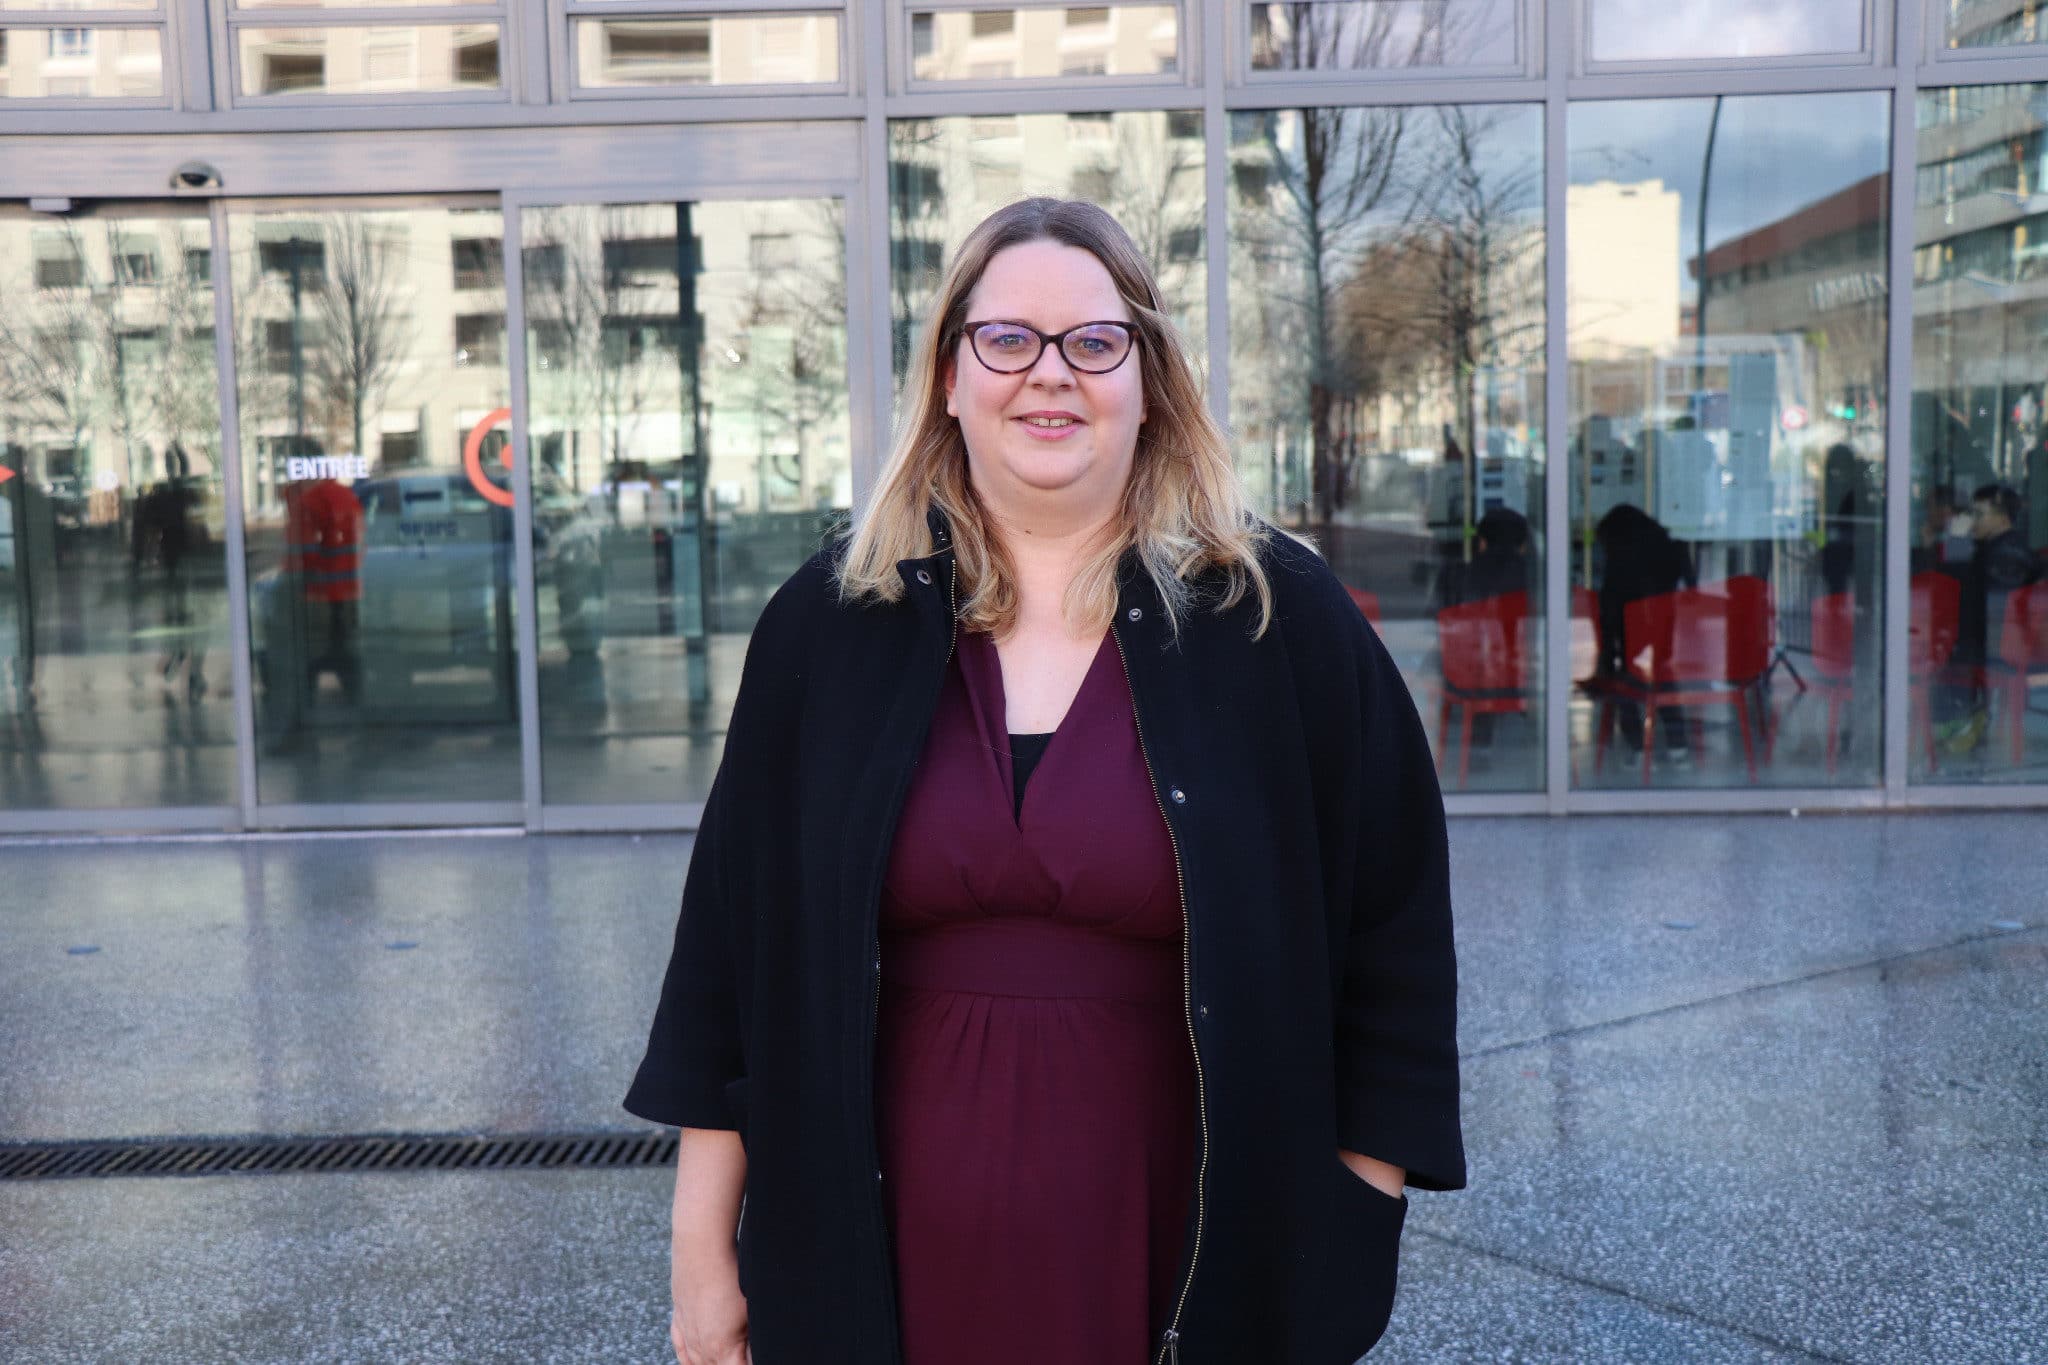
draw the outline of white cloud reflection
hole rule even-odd
[[[1594,62],[1610,62],[1822,55],[1860,52],[1863,47],[1863,0],[1673,0],[1590,0],[1590,55]]]

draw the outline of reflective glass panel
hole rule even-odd
[[[1138,76],[1172,74],[1179,69],[1178,12],[1172,5],[1119,5],[1088,8],[996,10],[912,14],[911,21],[912,68],[915,79],[932,81],[1072,78],[1094,76]]]
[[[125,28],[0,28],[0,98],[86,99],[91,98],[159,98],[163,95],[162,34],[160,26]]]
[[[1916,633],[1911,778],[1925,782],[2048,781],[2048,192],[2048,84],[1971,87],[1922,92],[1917,110],[1919,161],[1916,184],[1912,422],[1912,546],[1915,605],[1930,623],[1924,650]]]
[[[1517,0],[1316,0],[1297,3],[1255,3],[1250,6],[1250,64],[1253,71],[1297,71],[1420,68],[1512,65],[1518,60]]]
[[[496,89],[499,85],[499,27],[494,24],[394,26],[357,26],[326,28],[237,28],[241,90],[244,96],[317,94],[428,93]]]
[[[0,11],[37,12],[43,13],[88,10],[149,11],[159,9],[159,0],[0,0]]]
[[[1866,45],[1864,0],[1698,0],[1685,4],[1671,4],[1664,0],[1587,0],[1588,52],[1594,62],[1687,61],[1735,58],[1816,56],[1860,53]]]
[[[1262,513],[1313,538],[1398,663],[1431,732],[1447,790],[1529,790],[1542,785],[1544,271],[1541,108],[1534,106],[1416,106],[1285,110],[1234,114],[1231,127],[1231,415],[1242,472]]]
[[[453,6],[478,5],[501,6],[504,0],[232,0],[235,9],[291,8],[296,9],[409,8],[437,8]]]
[[[1885,397],[1888,104],[1882,93],[1579,103],[1570,109],[1567,226],[1574,779],[1585,786],[1864,786],[1878,781],[1880,752]]]
[[[1090,198],[1116,216],[1154,265],[1170,311],[1200,352],[1205,329],[1204,156],[1200,113],[1192,111],[979,116],[890,122],[891,315],[895,374],[900,378],[949,253],[988,212],[1029,194]]]
[[[578,83],[586,88],[674,85],[772,85],[839,82],[840,14],[823,13],[795,15],[715,16],[633,19],[580,19],[574,22]]]
[[[232,209],[230,231],[250,612],[255,671],[258,797],[265,805],[519,799],[522,793],[514,654],[512,513],[506,460],[508,383],[503,346],[502,218],[494,208],[337,207]]]
[[[112,216],[54,216],[0,208],[0,810],[220,806],[236,801],[235,726],[228,643],[224,507],[209,224],[203,211],[182,207]]]
[[[2048,14],[2040,0],[1938,0],[1943,45],[1953,50],[2048,43]]]
[[[799,200],[584,204],[527,210],[522,228],[534,504],[543,789],[550,804],[703,801],[718,762],[750,632],[768,598],[841,523],[851,503],[843,201]]]

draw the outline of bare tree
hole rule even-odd
[[[418,330],[405,302],[410,292],[410,263],[402,236],[362,215],[347,213],[329,215],[321,224],[324,266],[312,296],[320,343],[310,349],[308,369],[322,398],[346,417],[354,454],[365,455],[366,422],[376,411],[414,345]]]

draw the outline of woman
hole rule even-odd
[[[852,537],[803,568],[773,599],[753,635],[722,763],[695,841],[669,973],[628,1109],[682,1129],[673,1222],[673,1342],[684,1364],[1348,1365],[1378,1339],[1390,1311],[1407,1186],[1463,1187],[1454,1016],[1455,985],[1442,806],[1423,732],[1398,673],[1336,579],[1310,551],[1252,517],[1148,266],[1114,219],[1088,203],[1034,199],[1003,208],[969,234],[944,282],[909,378],[904,432]]]

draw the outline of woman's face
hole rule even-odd
[[[1142,368],[1147,358],[1136,345],[1117,369],[1101,374],[1074,371],[1057,346],[1047,345],[1029,370],[1008,374],[992,371],[975,356],[970,340],[963,336],[944,367],[947,412],[959,421],[968,453],[970,476],[978,492],[1000,505],[1044,494],[1071,495],[1077,503],[1108,508],[1121,496],[1130,475],[1139,425],[1145,420]],[[1086,322],[1131,320],[1107,268],[1089,251],[1045,239],[1010,246],[993,256],[967,301],[967,322],[1018,321],[1051,335]]]

